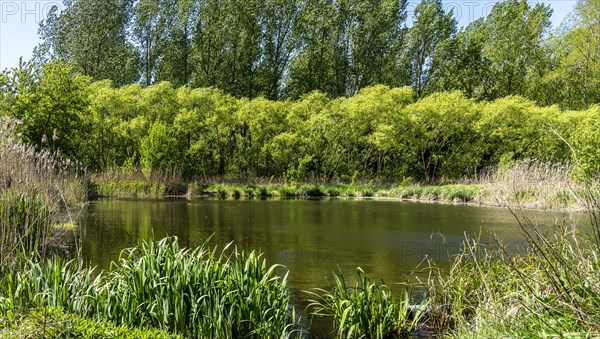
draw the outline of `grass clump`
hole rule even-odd
[[[491,173],[487,180],[489,188],[486,193],[486,198],[499,204],[517,206],[525,208],[548,209],[571,209],[588,210],[580,197],[586,194],[586,190],[593,188],[582,185],[582,181],[573,180],[575,170],[567,165],[554,164],[528,160],[513,163],[507,166],[499,168]]]
[[[255,197],[256,193],[255,191],[255,187],[252,185],[248,185],[244,190],[244,194],[246,198],[251,198]]]
[[[317,316],[327,316],[333,318],[334,326],[339,337],[354,338],[386,338],[394,335],[408,337],[417,327],[423,318],[427,307],[427,300],[415,307],[411,306],[412,296],[409,290],[405,290],[403,297],[399,302],[395,300],[390,290],[384,285],[377,285],[364,275],[362,269],[357,269],[358,276],[354,285],[349,286],[343,275],[334,275],[334,282],[329,291],[321,289],[309,293],[316,297],[309,306],[313,308],[313,314]]]
[[[69,216],[70,212],[81,206],[86,197],[85,185],[80,175],[85,174],[76,164],[63,159],[59,152],[37,151],[34,146],[21,142],[18,132],[19,121],[0,116],[0,266],[13,265],[19,260],[33,256],[45,257],[52,251],[66,249],[64,234],[69,230],[52,227],[56,224],[73,223]],[[70,229],[75,233],[75,226]]]
[[[301,185],[298,189],[299,195],[303,196],[312,197],[322,197],[326,194],[320,189],[322,188],[318,185],[304,184],[305,185]]]
[[[227,198],[229,194],[227,188],[226,189],[225,185],[216,185],[215,188],[216,194],[218,198],[223,199]]]
[[[0,195],[0,257],[3,264],[7,260],[20,254],[38,253],[45,254],[54,236],[54,230],[52,226],[52,213],[45,200],[45,196],[38,192],[34,191],[30,192],[11,189]]]
[[[545,232],[542,227],[534,224],[525,218],[517,220],[528,242],[527,252],[509,256],[508,250],[498,242],[495,246],[485,245],[476,240],[466,241],[462,252],[455,259],[448,273],[436,268],[427,284],[432,302],[430,314],[431,326],[458,337],[597,337],[600,333],[600,279],[598,272],[600,261],[598,244],[586,234],[581,234],[575,230],[552,228]]]
[[[109,270],[97,275],[74,261],[66,261],[56,257],[45,261],[28,260],[17,266],[4,266],[0,283],[0,316],[13,321],[18,314],[34,309],[59,308],[82,317],[108,322],[133,328],[151,327],[175,334],[200,338],[253,336],[251,337],[288,337],[297,334],[296,318],[286,288],[286,278],[280,278],[275,273],[277,266],[267,267],[260,254],[225,249],[219,253],[209,250],[205,245],[192,250],[180,248],[175,238],[166,238],[157,242],[143,242],[139,246],[124,250],[118,263],[114,263]]]
[[[388,195],[394,197],[405,199],[414,199],[453,202],[472,202],[478,200],[483,190],[483,186],[475,184],[464,185],[458,184],[451,184],[453,185],[433,186],[399,186],[394,188],[389,191]]]
[[[279,185],[276,190],[280,196],[285,197],[294,197],[298,195],[298,191],[297,191],[296,187],[289,185]]]
[[[260,185],[257,189],[258,189],[258,195],[259,197],[264,198],[273,196],[273,194],[270,190],[268,186],[264,185]]]
[[[175,239],[164,239],[159,242],[144,243],[140,246],[125,251],[116,269],[108,274],[108,282],[102,297],[111,307],[104,312],[109,320],[121,321],[126,324],[135,325],[147,324],[159,328],[196,337],[210,334],[214,337],[234,337],[248,334],[267,337],[289,333],[294,323],[294,317],[289,311],[289,299],[285,286],[285,277],[282,281],[274,273],[276,266],[267,268],[265,261],[254,252],[246,253],[235,250],[229,253],[225,251],[218,255],[202,246],[194,250],[180,249]],[[146,280],[139,277],[154,278]]]
[[[125,197],[146,198],[155,197],[153,198],[162,197],[168,194],[168,189],[165,184],[158,182],[153,182],[141,180],[137,180],[133,181],[112,181],[94,182],[93,189],[91,196],[98,197],[107,197],[114,196]]]

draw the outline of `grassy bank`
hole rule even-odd
[[[600,278],[598,274],[600,250],[596,241],[574,230],[555,229],[556,233],[549,235],[542,233],[543,228],[522,219],[522,230],[530,246],[529,253],[511,256],[501,245],[490,248],[471,240],[466,243],[463,251],[454,261],[450,272],[441,272],[430,266],[430,280],[425,283],[430,299],[430,326],[453,337],[470,338],[476,337],[487,338],[509,337],[520,338],[566,337],[573,338],[591,338],[600,336]]]
[[[216,179],[200,181],[187,181],[171,176],[145,176],[141,173],[133,174],[104,174],[92,176],[91,189],[90,193],[92,197],[127,197],[148,198],[181,197],[191,198],[200,197],[253,199],[257,198],[286,197],[314,198],[323,197],[400,199],[449,203],[466,203],[490,206],[518,206],[523,208],[549,210],[585,210],[587,206],[582,197],[586,188],[581,182],[573,179],[573,175],[568,167],[529,161],[523,161],[491,172],[478,180],[465,180],[461,183],[423,184],[407,181],[400,183],[361,182],[343,183],[273,183],[266,179],[257,179],[253,181],[242,183],[231,180]]]
[[[148,328],[133,328],[121,325],[117,325],[113,322],[102,320],[96,320],[82,317],[73,313],[69,313],[59,308],[46,307],[42,309],[30,309],[26,313],[18,314],[10,319],[5,318],[0,320],[0,338],[93,338],[116,339],[183,339],[183,336],[173,334],[163,330]]]

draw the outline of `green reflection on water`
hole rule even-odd
[[[177,236],[183,246],[197,246],[213,234],[211,245],[223,246],[232,241],[240,248],[263,251],[269,264],[281,263],[290,270],[289,287],[296,290],[328,286],[327,278],[340,267],[346,274],[353,274],[356,267],[360,267],[375,280],[383,280],[389,285],[404,280],[426,255],[443,263],[460,249],[464,234],[475,235],[482,231],[484,240],[490,240],[492,233],[514,246],[522,241],[514,218],[506,209],[467,206],[391,201],[325,199],[321,200],[144,200],[99,200],[88,207],[82,217],[84,256],[93,264],[105,269],[117,257],[122,249],[134,245],[138,239],[161,238],[168,235]],[[531,216],[544,224],[570,217],[564,213],[530,212]],[[574,216],[584,221],[585,217],[581,215]]]

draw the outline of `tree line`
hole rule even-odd
[[[600,0],[579,0],[571,16],[557,29],[551,30],[551,7],[540,3],[530,4],[525,0],[505,0],[497,3],[486,17],[459,29],[453,12],[445,10],[441,0],[421,0],[409,19],[406,0],[65,0],[63,9],[54,8],[40,26],[39,33],[43,41],[34,52],[34,59],[40,64],[53,60],[62,60],[79,72],[96,80],[110,79],[118,86],[138,83],[146,87],[166,80],[176,87],[215,87],[237,98],[299,99],[317,89],[332,98],[353,96],[363,88],[380,84],[392,87],[412,86],[415,97],[422,98],[436,92],[460,90],[468,98],[491,100],[511,95],[523,96],[541,105],[559,104],[563,109],[585,109],[600,101]]]
[[[597,151],[600,147],[600,107],[596,105],[586,110],[570,111],[554,106],[540,107],[530,100],[519,96],[510,96],[490,101],[477,101],[458,91],[438,92],[416,100],[415,91],[411,86],[393,88],[383,85],[367,87],[350,97],[331,98],[326,93],[315,91],[297,100],[270,100],[263,98],[237,98],[218,89],[177,87],[166,81],[148,86],[137,84],[116,87],[110,79],[96,82],[61,62],[50,62],[38,68],[31,65],[0,74],[0,114],[20,119],[21,138],[41,149],[56,150],[93,171],[116,169],[177,172],[189,178],[229,177],[234,178],[277,178],[292,181],[314,180],[325,181],[361,178],[389,181],[415,180],[429,182],[477,177],[484,170],[526,159],[557,163],[578,162],[586,175],[600,174],[600,158]]]

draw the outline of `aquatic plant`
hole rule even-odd
[[[600,277],[597,272],[600,265],[599,249],[594,230],[591,234],[580,233],[573,225],[559,225],[552,227],[537,225],[522,214],[515,213],[516,221],[524,236],[527,246],[521,249],[520,253],[509,255],[510,251],[500,242],[485,245],[477,239],[466,239],[462,252],[454,259],[449,271],[441,269],[434,265],[429,267],[429,278],[426,284],[431,301],[428,326],[461,337],[589,337],[596,337],[600,332]]]
[[[43,194],[36,190],[30,192],[11,189],[0,194],[0,265],[4,264],[18,256],[25,256],[33,254],[38,254],[43,256],[46,252],[52,240],[57,232],[52,226],[53,216],[46,198]]]
[[[76,261],[66,261],[57,257],[41,261],[29,260],[18,266],[4,266],[0,283],[0,316],[12,318],[17,314],[31,308],[57,307],[81,316],[133,327],[150,327],[184,335],[201,338],[250,336],[255,337],[287,337],[299,335],[296,316],[286,288],[286,277],[281,278],[274,273],[278,266],[267,267],[261,255],[254,252],[243,252],[229,246],[220,252],[212,251],[203,245],[195,249],[180,248],[176,238],[166,238],[157,242],[142,242],[139,246],[124,250],[118,263],[114,263],[111,268],[97,276]]]
[[[378,285],[372,282],[364,273],[361,268],[357,268],[357,278],[354,285],[349,286],[342,273],[334,275],[334,282],[329,290],[317,289],[307,292],[314,297],[309,306],[312,310],[313,315],[332,317],[338,336],[348,338],[386,338],[393,334],[407,336],[415,329],[423,319],[427,306],[428,301],[424,300],[417,306],[411,307],[412,294],[408,288],[402,294],[403,299],[396,301],[391,292],[385,285]]]

